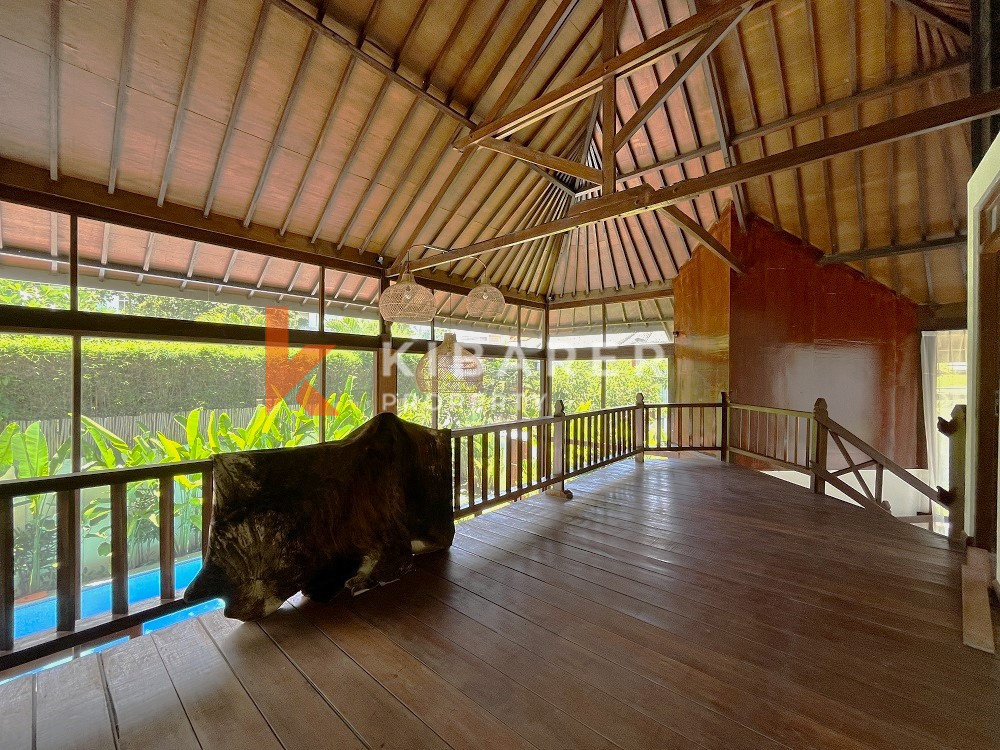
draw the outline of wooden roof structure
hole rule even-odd
[[[961,0],[485,0],[332,3],[303,0],[98,0],[82,3],[5,3],[0,31],[0,200],[0,263],[45,268],[56,244],[47,218],[15,241],[7,226],[29,220],[18,202],[104,219],[79,241],[86,274],[178,285],[227,283],[235,293],[315,296],[320,264],[337,270],[332,300],[372,309],[385,268],[396,274],[406,258],[455,310],[458,295],[488,277],[514,304],[571,308],[593,301],[621,301],[622,320],[669,320],[671,280],[699,243],[713,244],[706,232],[730,201],[825,250],[828,262],[848,262],[920,304],[960,303],[965,299],[965,184],[972,170],[968,121],[1000,111],[996,93],[969,96],[969,5]],[[157,231],[188,240],[153,242]]]

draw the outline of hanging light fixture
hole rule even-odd
[[[429,289],[418,284],[405,265],[400,279],[380,295],[379,310],[382,318],[389,323],[404,323],[423,324],[432,322],[436,312],[436,306],[433,294]]]
[[[484,371],[481,359],[458,344],[453,333],[446,333],[443,340],[427,352],[418,362],[415,374],[418,387],[423,393],[476,393],[482,388]]]
[[[507,302],[500,290],[490,283],[487,266],[482,260],[472,255],[470,259],[482,265],[485,272],[480,283],[468,293],[466,301],[467,312],[470,317],[482,319],[494,319],[503,312]],[[427,249],[444,252],[444,248],[427,245]]]

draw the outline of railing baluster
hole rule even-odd
[[[453,480],[454,488],[453,507],[456,512],[461,511],[461,437],[453,442]]]
[[[112,614],[123,615],[128,613],[129,605],[128,597],[127,518],[127,484],[117,483],[110,486],[110,517]]]
[[[474,452],[474,439],[472,435],[469,435],[467,441],[467,486],[469,509],[475,507],[475,475]]]
[[[512,461],[513,457],[512,444],[512,431],[509,427],[506,431],[506,452],[505,456],[506,492],[510,494],[512,487]]]
[[[485,504],[488,500],[488,493],[489,483],[488,476],[490,461],[489,462],[487,432],[481,434],[480,446],[481,454],[481,480],[482,502]]]
[[[202,471],[202,554],[203,558],[207,555],[208,547],[214,503],[214,479],[211,470]]]
[[[493,461],[494,483],[494,499],[501,495],[500,489],[501,483],[500,474],[501,459],[500,442],[500,430],[493,431]]]
[[[0,651],[11,651],[14,647],[14,525],[13,496],[0,496]]]
[[[79,594],[80,576],[79,572],[80,544],[80,524],[79,507],[76,490],[65,490],[57,492],[57,631],[74,631],[79,609]]]
[[[176,595],[175,586],[174,559],[174,480],[172,476],[159,478],[159,550],[161,599],[174,599]]]

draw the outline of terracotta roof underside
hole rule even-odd
[[[524,162],[480,148],[465,158],[449,144],[468,130],[457,119],[367,64],[275,3],[233,0],[138,1],[126,35],[126,0],[61,3],[56,70],[50,69],[52,19],[49,3],[6,4],[0,29],[0,156],[37,166],[50,167],[51,93],[57,83],[59,173],[205,210],[385,257],[387,263],[411,247],[418,258],[426,245],[454,248],[558,218],[570,208],[570,194]],[[667,160],[671,164],[625,182],[660,187],[725,167],[712,100],[718,96],[721,123],[735,140],[734,161],[749,161],[967,94],[967,65],[878,98],[757,137],[744,134],[802,111],[963,59],[968,45],[888,0],[779,0],[752,11],[617,154],[622,175]],[[967,125],[750,181],[736,190],[744,208],[833,254],[959,235],[965,227],[965,184],[972,170]],[[327,4],[324,24],[449,107],[478,123],[484,120],[559,3],[554,0],[364,0]],[[697,245],[659,212],[651,212],[484,254],[441,267],[450,276],[474,282],[486,275],[502,289],[559,301],[604,290],[639,291],[669,283]],[[191,287],[232,280],[231,293],[287,300],[315,297],[320,269],[200,244],[92,223],[79,237],[85,276]],[[508,111],[598,64],[602,31],[601,0],[578,0],[504,111]],[[945,304],[965,300],[964,251],[956,247],[869,261],[857,267],[917,302]],[[598,120],[592,143],[584,143],[596,96],[516,133],[513,141],[597,167],[603,127]],[[32,220],[24,210],[6,203],[0,214],[1,264],[44,269],[52,264],[30,254],[52,254],[51,220],[41,211],[13,244],[7,225]],[[630,48],[697,11],[695,0],[626,0],[618,49]],[[668,57],[617,83],[618,117],[626,120],[670,72],[677,57]],[[326,291],[346,307],[373,308],[379,282],[329,271]],[[661,323],[673,317],[670,299],[617,304],[616,319]],[[707,228],[716,220],[734,193],[726,187],[680,206]],[[968,21],[968,2],[938,2],[942,11]],[[461,299],[439,292],[441,306],[461,317]],[[316,18],[315,4],[288,2]]]

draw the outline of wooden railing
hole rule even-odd
[[[202,491],[202,552],[206,548],[211,517],[213,490],[210,459],[141,467],[65,474],[46,477],[0,481],[0,671],[135,628],[144,622],[186,607],[175,588],[174,501],[174,478],[200,475]],[[15,598],[14,513],[15,498],[54,494],[56,499],[56,630],[14,641]],[[106,487],[109,495],[109,539],[111,550],[111,612],[81,621],[82,584],[81,579],[81,490]],[[128,485],[140,482],[156,482],[158,491],[157,513],[160,585],[160,597],[140,602],[130,602],[128,596]]]
[[[210,460],[15,480],[0,481],[0,671],[137,629],[142,623],[185,607],[174,581],[174,478],[201,475],[202,553],[207,549],[213,494]],[[642,461],[645,453],[717,452],[724,461],[739,456],[811,475],[813,492],[823,493],[828,483],[865,507],[884,513],[889,507],[882,497],[882,478],[887,471],[933,501],[947,504],[947,499],[830,418],[821,398],[812,412],[730,403],[723,393],[719,402],[646,404],[640,393],[635,405],[567,415],[559,401],[554,416],[452,430],[453,510],[456,518],[470,516],[541,490],[570,499],[565,482],[572,477],[629,457]],[[42,494],[55,495],[57,508],[56,597],[56,630],[14,640],[14,499]],[[81,491],[93,488],[107,488],[110,504],[111,612],[81,620]],[[160,597],[140,602],[128,601],[127,486],[141,482],[157,482],[158,494]],[[827,447],[832,439],[847,465],[836,469],[827,465]],[[861,471],[874,467],[874,487],[870,487]],[[860,484],[856,488],[844,481],[844,476],[851,473]],[[860,460],[851,457],[850,449],[863,454]]]

